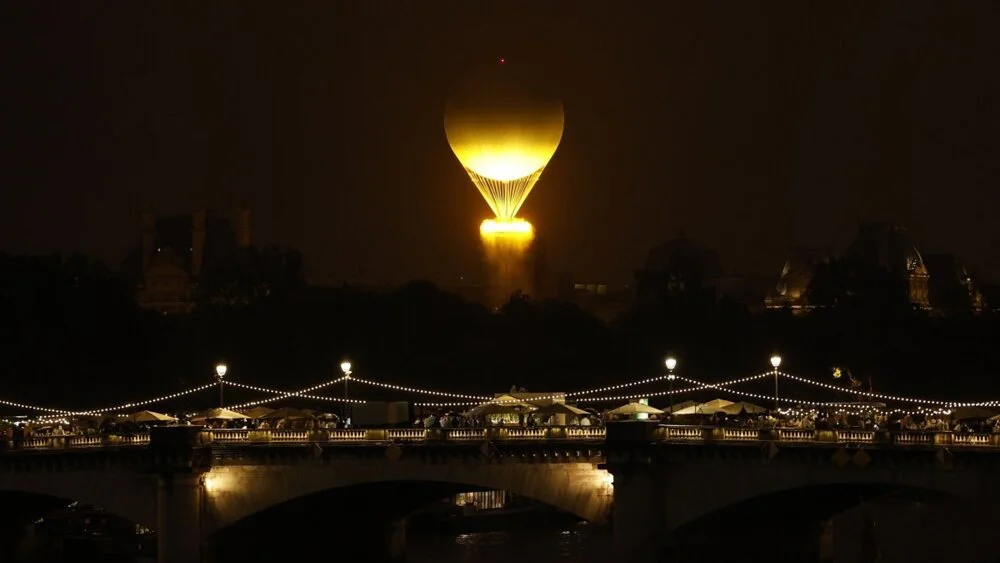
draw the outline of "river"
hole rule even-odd
[[[452,535],[410,535],[407,540],[407,563],[508,563],[515,560],[521,563],[548,563],[557,561],[563,563],[607,563],[611,540],[606,530],[601,531],[582,523],[576,525],[529,530],[524,529]],[[34,556],[22,556],[16,563],[97,563],[89,559],[51,559]],[[114,559],[115,563],[153,563],[149,557],[128,560]],[[316,554],[336,552],[336,548],[325,547]],[[263,563],[274,558],[269,554],[260,561],[247,561],[247,563]]]
[[[527,530],[523,529],[452,536],[421,536],[408,538],[407,563],[508,563],[512,561],[523,563],[547,563],[557,561],[563,563],[592,563],[609,561],[611,539],[606,530],[598,531],[585,524],[548,529]]]

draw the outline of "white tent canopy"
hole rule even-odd
[[[700,404],[691,406],[677,411],[673,414],[680,415],[705,414],[708,415],[714,414],[718,412],[725,412],[724,409],[734,404],[732,401],[721,399],[717,399]]]
[[[632,402],[607,412],[607,414],[616,415],[658,414],[663,414],[665,411],[637,402]]]
[[[172,416],[147,410],[145,410],[128,416],[127,418],[130,422],[139,423],[166,422],[172,422],[177,420],[177,418]]]
[[[720,410],[726,414],[733,415],[738,415],[744,412],[748,414],[759,414],[768,412],[768,409],[745,401],[740,401],[724,407]]]
[[[238,412],[223,408],[212,408],[194,415],[193,420],[241,420],[249,418],[245,415]]]
[[[258,419],[264,416],[269,414],[275,410],[269,407],[261,406],[256,406],[244,412],[249,418]]]
[[[532,413],[541,415],[552,414],[562,414],[570,416],[576,416],[589,415],[590,413],[574,406],[563,403],[552,403],[551,405],[539,408]]]
[[[675,404],[671,407],[669,406],[664,409],[665,412],[670,412],[680,414],[679,411],[699,404],[695,401],[691,400],[686,400]]]

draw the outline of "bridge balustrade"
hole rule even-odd
[[[425,439],[428,430],[421,428],[398,428],[388,430],[388,438],[393,440],[414,441],[420,441]]]
[[[893,443],[904,445],[928,445],[932,444],[934,436],[929,433],[905,431],[892,434]]]
[[[695,440],[700,441],[705,439],[705,430],[699,427],[667,426],[663,427],[663,434],[661,439],[668,440],[679,440],[686,441]]]
[[[456,441],[480,441],[484,440],[507,441],[604,441],[607,437],[607,427],[551,426],[530,428],[512,427],[466,428],[421,428],[302,430],[284,430],[206,429],[200,433],[198,442],[217,445],[259,443],[296,444],[316,442],[329,443]],[[770,441],[790,443],[873,444],[905,446],[923,446],[1000,447],[1000,434],[968,434],[945,431],[899,431],[848,429],[826,430],[791,428],[737,428],[661,425],[649,424],[634,426],[624,422],[621,430],[629,430],[627,440],[658,442],[751,442]],[[151,441],[148,433],[123,435],[75,435],[30,437],[16,444],[9,440],[0,443],[0,448],[24,450],[87,449],[110,447],[146,446]],[[625,434],[617,433],[618,439]]]
[[[811,441],[814,439],[815,433],[812,429],[781,428],[775,429],[777,433],[779,441]]]
[[[606,427],[563,426],[529,428],[511,427],[470,428],[438,428],[342,429],[314,431],[294,430],[213,430],[203,433],[202,442],[219,444],[257,442],[297,443],[316,442],[360,442],[383,441],[417,442],[424,441],[474,441],[485,440],[518,441],[563,440],[605,440]],[[956,445],[967,446],[1000,446],[1000,434],[955,434],[951,432],[899,431],[895,432],[853,429],[824,430],[791,428],[767,428],[763,429],[664,425],[658,427],[651,438],[655,441],[687,441],[746,442],[761,441],[825,443],[886,444],[908,446]],[[94,447],[108,444],[107,437],[89,437],[85,440],[71,442],[72,447]],[[57,447],[43,438],[23,447],[48,448]],[[131,438],[137,444],[148,444],[148,436]]]
[[[731,428],[722,428],[722,435],[716,437],[724,440],[735,441],[756,441],[760,439],[760,432],[755,429]]]
[[[606,431],[604,427],[582,426],[571,426],[565,428],[566,434],[569,438],[594,439],[604,439],[606,435]]]
[[[995,434],[951,434],[952,444],[959,445],[982,446],[995,445]]]
[[[458,440],[482,440],[488,438],[490,435],[488,429],[478,428],[453,428],[447,430],[447,439]]]
[[[80,449],[123,446],[144,446],[149,444],[149,433],[141,434],[117,435],[110,434],[98,435],[87,435],[35,436],[27,438],[16,444],[10,439],[3,442],[7,449],[40,450],[57,449]]]
[[[357,429],[335,429],[326,431],[328,436],[331,441],[354,441],[363,440],[365,436],[365,430]]]

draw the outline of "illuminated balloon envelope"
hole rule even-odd
[[[474,75],[461,86],[446,107],[444,125],[448,141],[454,153],[500,222],[513,220],[558,147],[564,128],[563,104],[558,100],[533,93],[515,71],[506,65],[499,65]]]

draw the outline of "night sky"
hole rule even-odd
[[[690,237],[720,250],[726,268],[746,273],[776,273],[789,246],[827,244],[842,250],[863,219],[904,222],[923,252],[954,251],[989,279],[1000,280],[998,183],[1000,178],[1000,4],[993,2],[664,2],[488,1],[138,2],[114,2],[5,2],[0,5],[2,173],[0,249],[19,252],[79,249],[117,264],[138,238],[138,212],[176,213],[248,205],[253,209],[255,241],[302,247],[311,277],[396,283],[421,276],[450,286],[476,269],[479,223],[489,211],[448,148],[441,121],[448,92],[469,68],[503,58],[542,66],[567,108],[564,141],[522,211],[546,240],[551,268],[583,278],[627,282],[652,246],[684,231]]]

